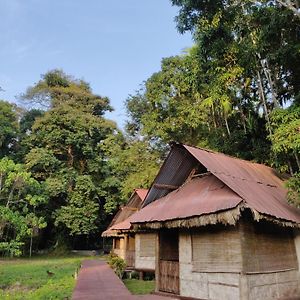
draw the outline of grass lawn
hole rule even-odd
[[[128,290],[133,294],[141,294],[139,295],[145,294],[149,294],[154,291],[155,287],[155,280],[147,281],[135,279],[124,279],[123,281]]]
[[[62,258],[42,257],[43,258],[22,259],[0,260],[0,299],[21,300],[59,299],[70,299],[75,284],[74,273],[79,267],[83,257],[67,257]]]

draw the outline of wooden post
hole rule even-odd
[[[115,238],[113,238],[112,252],[114,252],[115,246]]]
[[[127,255],[128,243],[128,236],[126,233],[124,236],[124,241],[123,254],[123,258],[126,262],[127,259]]]
[[[155,239],[155,292],[159,292],[159,280],[160,282],[159,273],[159,263],[160,259],[159,246],[159,232],[157,232]]]
[[[139,280],[143,280],[144,274],[144,272],[143,271],[139,271]]]

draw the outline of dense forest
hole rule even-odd
[[[105,114],[112,109],[108,98],[94,94],[89,84],[57,69],[44,73],[38,82],[24,91],[19,100],[23,105],[17,106],[5,100],[0,100],[0,254],[5,255],[29,254],[40,249],[55,249],[60,247],[81,248],[99,247],[101,242],[100,233],[105,229],[113,214],[128,198],[134,188],[150,186],[167,151],[169,141],[177,141],[222,152],[237,157],[266,164],[278,170],[289,189],[289,200],[293,205],[300,206],[300,14],[297,1],[205,0],[171,0],[172,4],[180,8],[175,22],[180,33],[190,31],[193,35],[195,46],[176,56],[164,58],[161,63],[161,69],[146,80],[135,94],[129,95],[125,103],[128,116],[125,130],[121,130]]]

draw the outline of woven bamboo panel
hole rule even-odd
[[[151,234],[146,233],[148,234],[140,234],[140,256],[143,257],[154,257],[155,255],[155,234]]]
[[[127,249],[130,250],[135,250],[135,237],[133,236],[128,236],[128,244]]]
[[[177,294],[179,294],[179,262],[171,261],[160,260],[159,263],[159,290],[162,291]]]
[[[117,249],[120,249],[121,239],[119,238],[115,238],[115,247],[113,248]]]
[[[241,226],[244,237],[242,246],[243,250],[243,270],[247,273],[259,273],[284,270],[296,268],[298,267],[295,247],[291,230],[287,228],[281,228],[272,224],[262,221],[258,223],[243,222]]]
[[[237,227],[212,226],[208,226],[192,234],[192,249],[193,271],[198,272],[240,272],[242,269],[242,259],[240,235]]]
[[[135,251],[131,250],[126,250],[125,258],[127,267],[134,267],[135,263]]]

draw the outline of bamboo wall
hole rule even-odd
[[[265,221],[257,222],[244,222],[239,223],[243,258],[243,272],[248,274],[255,273],[274,272],[294,269],[298,268],[298,264],[293,234],[292,230],[288,228],[279,227]]]
[[[182,231],[179,236],[180,288],[180,295],[182,296],[203,299],[213,299],[232,300],[236,299],[251,300],[275,299],[293,297],[300,297],[300,274],[298,268],[299,259],[295,259],[295,250],[293,237],[280,237],[280,233],[272,239],[270,235],[261,234],[255,235],[255,228],[250,229],[242,226],[231,228],[226,226],[223,232],[214,232],[209,240],[203,230],[203,245],[200,246],[201,238],[191,231]],[[295,242],[298,253],[298,257],[300,258],[300,235],[299,231]],[[202,251],[204,258],[202,257],[201,253],[192,253],[196,251]],[[210,251],[210,253],[203,254],[203,250]],[[213,262],[211,270],[209,267],[209,262]],[[282,238],[283,246],[278,241]],[[226,239],[226,243],[222,244],[223,239]],[[233,266],[229,267],[231,262],[233,262]],[[267,263],[263,262],[265,257]]]
[[[123,237],[122,238],[118,238],[114,238],[113,243],[113,253],[114,253],[123,259],[125,259],[125,250],[126,252],[125,245],[125,241]],[[116,241],[118,239],[119,241],[117,249],[116,247],[117,242]]]
[[[197,272],[193,271],[192,244],[192,235],[188,232],[184,232],[179,234],[179,259],[180,265],[179,269],[180,271],[179,275],[180,281],[180,295],[182,296],[203,299],[216,299],[229,300],[240,299],[239,284],[239,273],[219,273]]]
[[[295,241],[294,239],[295,243],[296,251],[298,259],[298,268],[300,271],[300,229],[298,229],[294,231]]]
[[[238,272],[242,271],[242,250],[239,230],[234,226],[227,226],[224,231],[224,226],[207,226],[192,232],[192,249],[193,271],[198,272]]]
[[[157,235],[153,233],[140,233],[135,235],[135,268],[139,270],[155,270],[155,247],[156,237]]]

